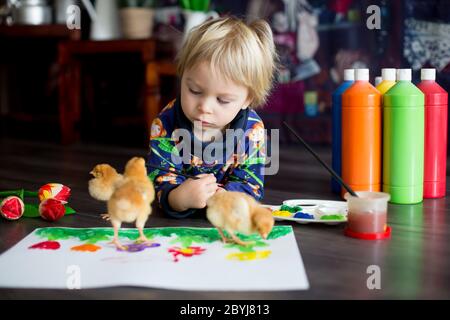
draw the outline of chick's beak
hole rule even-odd
[[[261,233],[261,237],[265,240],[267,239],[268,234],[267,233],[263,233],[262,235]]]

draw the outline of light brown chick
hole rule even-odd
[[[218,230],[224,243],[229,241],[224,235],[223,230],[227,231],[235,243],[242,245],[246,245],[250,242],[244,242],[237,237],[235,233],[238,232],[247,235],[258,232],[265,240],[274,226],[274,219],[270,210],[261,206],[254,198],[244,193],[225,191],[216,194],[207,201],[207,218]]]
[[[94,198],[101,201],[108,201],[111,197],[113,193],[121,182],[124,177],[116,171],[113,167],[108,164],[97,164],[90,173],[94,178],[90,180],[88,186],[90,195]]]
[[[138,241],[148,241],[143,232],[145,224],[151,212],[151,204],[155,197],[155,193],[153,185],[148,177],[144,158],[134,157],[126,163],[125,171],[123,175],[123,180],[116,189],[107,203],[109,217],[114,229],[114,242],[118,248],[123,248],[118,240],[118,232],[121,226],[122,222],[129,223],[134,222],[139,232],[139,236]]]
[[[253,209],[252,221],[256,227],[257,231],[261,236],[263,239],[267,239],[275,223],[274,218],[271,211],[267,208],[261,207],[263,206],[258,205],[257,207]]]

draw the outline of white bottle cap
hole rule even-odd
[[[355,70],[353,69],[345,69],[344,72],[344,81],[354,81],[355,79]]]
[[[436,78],[436,70],[432,68],[425,68],[421,69],[421,80],[433,80],[433,82]]]
[[[382,77],[381,76],[377,76],[375,79],[375,86],[379,86],[377,85],[380,84],[382,81]]]
[[[411,81],[412,79],[412,73],[411,69],[399,69],[398,74],[398,81]]]
[[[382,71],[382,80],[395,81],[396,79],[396,69],[394,68],[383,68]]]
[[[355,72],[355,80],[358,81],[369,81],[369,69],[356,69]]]

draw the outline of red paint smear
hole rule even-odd
[[[179,261],[178,256],[181,255],[185,257],[191,257],[194,255],[199,255],[203,253],[206,249],[199,247],[189,247],[184,249],[177,247],[173,247],[168,250],[169,253],[172,253],[174,260],[174,262],[178,262]],[[185,252],[182,250],[186,250],[189,249],[193,251],[191,252]]]
[[[45,241],[33,245],[28,248],[31,249],[35,249],[52,250],[56,250],[60,248],[60,243],[56,241]]]

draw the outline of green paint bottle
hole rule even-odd
[[[423,199],[424,150],[424,95],[411,81],[411,69],[400,69],[398,73],[398,81],[384,96],[384,101],[383,156],[383,191],[391,194],[391,203],[406,204],[420,203]]]

